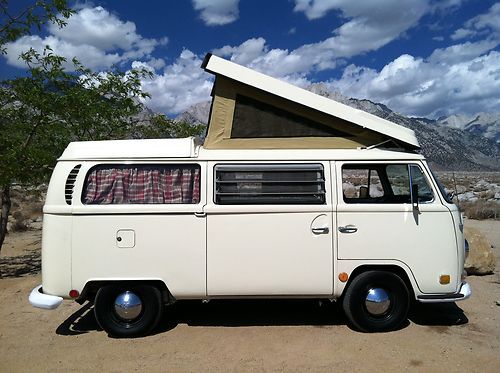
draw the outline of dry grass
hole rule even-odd
[[[493,201],[480,201],[482,200],[474,202],[461,202],[460,207],[466,217],[470,219],[480,220],[491,219],[500,220],[500,203]]]

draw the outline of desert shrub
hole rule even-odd
[[[494,198],[495,194],[495,191],[491,190],[487,190],[479,193],[479,197],[480,199],[484,199],[486,200]]]
[[[464,202],[460,203],[461,210],[463,211],[465,216],[470,219],[484,220],[485,219],[500,219],[500,203],[493,201],[480,201],[482,200],[474,202]]]
[[[38,201],[37,201],[27,205],[26,208],[28,212],[30,218],[35,218],[41,216],[43,212],[43,204],[45,203]]]
[[[10,228],[11,231],[26,231],[29,227],[28,216],[27,216],[21,211],[17,211],[12,214],[13,221]]]

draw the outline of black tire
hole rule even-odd
[[[403,280],[397,275],[391,272],[375,271],[368,271],[358,275],[354,278],[345,292],[342,304],[345,313],[350,322],[358,329],[365,332],[379,332],[395,330],[399,327],[406,321],[409,308],[409,292]],[[370,289],[382,289],[388,297],[390,306],[379,314],[374,314],[369,311],[365,302],[369,293]]]
[[[120,285],[108,285],[100,288],[97,293],[95,298],[94,307],[95,316],[98,323],[110,336],[119,337],[134,337],[143,336],[149,334],[158,323],[161,317],[163,309],[163,305],[160,292],[155,286],[139,285]],[[127,291],[134,293],[140,300],[142,304],[141,310],[139,315],[133,319],[124,319],[119,316],[115,310],[115,300],[118,296]]]

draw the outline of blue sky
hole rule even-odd
[[[407,115],[433,117],[454,114],[474,114],[480,112],[500,112],[500,2],[480,0],[242,0],[113,1],[73,2],[77,12],[63,29],[51,26],[7,45],[7,55],[0,57],[1,79],[24,74],[24,69],[17,55],[30,47],[40,50],[49,44],[55,52],[71,59],[74,55],[85,65],[97,71],[104,70],[116,65],[125,70],[134,67],[146,67],[155,72],[155,77],[141,82],[152,97],[146,104],[156,111],[174,115],[194,104],[209,100],[213,79],[199,68],[205,53],[210,52],[302,87],[321,82],[329,89],[350,97],[365,98],[385,104],[394,110]],[[11,8],[22,8],[29,1],[15,1]]]

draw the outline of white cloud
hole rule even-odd
[[[403,55],[388,64],[380,71],[368,68],[351,65],[346,68],[341,78],[329,82],[330,88],[341,92],[346,95],[361,98],[368,98],[374,101],[383,103],[395,110],[407,115],[433,117],[457,113],[464,113],[473,114],[479,111],[495,111],[500,105],[500,98],[498,94],[500,90],[500,52],[492,51],[485,55],[472,55],[458,59],[445,58],[439,61],[437,54],[426,60],[408,55]]]
[[[330,11],[336,8],[338,8],[341,2],[334,0],[324,0],[320,1],[316,0],[295,0],[295,4],[294,11],[299,12],[304,12],[309,20],[317,19],[323,17]]]
[[[200,16],[206,25],[212,26],[219,25],[223,25],[231,23],[238,19],[239,15],[239,0],[193,0],[193,5],[194,9],[201,12]]]
[[[428,60],[435,63],[442,63],[450,65],[470,60],[485,53],[490,50],[495,48],[499,43],[498,41],[490,40],[484,40],[477,42],[467,42],[460,44],[452,45],[448,47],[434,50]]]
[[[450,9],[452,11],[458,9],[466,0],[434,0],[434,1],[431,6],[433,12],[445,12],[449,13]]]
[[[212,76],[204,72],[200,67],[202,63],[202,59],[189,50],[185,49],[173,63],[165,67],[164,71],[150,79],[143,80],[142,85],[143,89],[151,94],[151,98],[145,101],[148,106],[156,111],[174,114],[179,113],[191,106],[197,103],[209,100],[213,82]],[[148,65],[142,62],[135,62],[132,67],[148,67]]]
[[[303,45],[293,50],[273,48],[267,47],[265,38],[252,38],[236,46],[227,45],[214,51],[215,54],[229,58],[233,61],[276,77],[294,81],[304,79],[305,75],[318,71],[334,68],[343,63],[343,59],[378,49],[400,36],[407,30],[415,25],[428,8],[426,1],[416,0],[410,0],[403,2],[399,0],[383,0],[383,3],[370,1],[365,2],[348,0],[322,1],[310,0],[306,1],[296,0],[295,10],[304,12],[311,17],[318,17],[325,14],[327,10],[334,9],[341,10],[343,16],[348,19],[345,23],[333,31],[333,36],[319,42]]]
[[[466,22],[463,27],[456,30],[450,37],[454,40],[463,39],[461,38],[471,37],[482,34],[487,35],[490,39],[500,40],[500,3],[496,3],[489,9],[487,13],[476,16]]]
[[[319,51],[322,55],[324,60],[342,57],[349,57],[370,51],[376,50],[402,35],[407,30],[416,25],[419,19],[430,9],[427,0],[409,0],[405,1],[395,0],[367,1],[337,0],[295,0],[295,11],[304,12],[309,19],[315,19],[325,16],[329,11],[338,10],[346,22],[333,31],[334,36],[321,42],[303,46],[301,51],[307,54]]]
[[[457,40],[462,39],[475,34],[475,31],[468,29],[460,28],[456,30],[455,31],[451,36],[452,41],[453,40]]]
[[[6,44],[7,56],[7,63],[19,67],[25,67],[24,62],[18,58],[22,52],[27,51],[30,47],[40,52],[47,44],[52,48],[55,54],[64,56],[70,61],[74,56],[87,67],[94,69],[108,68],[112,65],[130,61],[136,59],[151,59],[151,54],[157,46],[164,45],[168,42],[168,38],[156,39],[147,39],[137,33],[135,23],[128,21],[123,21],[102,7],[98,6],[93,8],[82,8],[69,19],[66,27],[60,28],[51,24],[48,29],[50,35],[43,38],[39,36],[25,36],[13,42]],[[151,63],[159,66],[160,60],[154,59]],[[66,67],[71,68],[69,62]]]

